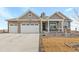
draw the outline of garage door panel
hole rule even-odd
[[[12,33],[17,33],[17,28],[18,30],[17,26],[9,26],[9,32]]]
[[[24,33],[28,31],[28,29],[29,28],[24,26],[22,27],[21,28],[21,32]],[[27,30],[27,31],[25,30],[26,28]]]

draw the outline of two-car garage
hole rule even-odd
[[[21,24],[21,33],[39,33],[39,24],[35,23],[25,23]]]

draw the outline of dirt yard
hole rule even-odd
[[[14,34],[6,33],[4,34],[0,34],[0,52],[35,52],[39,51],[39,34]]]
[[[41,42],[41,51],[48,52],[75,52],[77,50],[75,48],[69,47],[64,44],[65,43],[70,43],[77,42],[78,43],[79,42],[79,38],[78,37],[76,38],[71,38],[59,37],[48,37],[44,36],[46,37],[42,37]]]

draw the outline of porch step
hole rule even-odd
[[[49,36],[64,36],[64,33],[62,32],[51,32],[49,33],[43,33],[44,35]]]
[[[77,33],[68,33],[66,36],[64,32],[52,32],[48,33],[46,32],[42,34],[45,36],[59,36],[70,37],[79,37],[79,33],[75,34]]]

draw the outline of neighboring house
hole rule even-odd
[[[0,33],[3,33],[5,31],[2,29],[0,29]]]
[[[8,22],[8,32],[11,33],[37,33],[41,32],[42,34],[43,30],[45,32],[49,32],[47,33],[55,31],[64,32],[64,30],[65,28],[70,29],[70,25],[71,19],[70,19],[64,15],[60,12],[57,12],[50,16],[46,16],[45,13],[41,13],[41,16],[37,16],[36,14],[31,11],[28,11],[28,12],[21,16],[17,18],[7,20]]]
[[[6,33],[9,32],[5,29],[0,29],[0,33]]]

